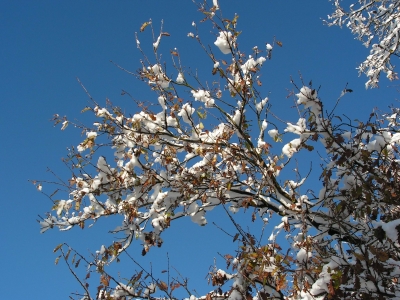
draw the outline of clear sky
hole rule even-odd
[[[136,48],[134,33],[151,17],[158,32],[159,20],[164,19],[164,30],[172,35],[162,41],[159,52],[164,52],[163,60],[170,64],[169,50],[175,47],[179,48],[183,66],[197,68],[209,77],[202,79],[212,81],[210,64],[196,42],[186,37],[187,33],[193,31],[192,20],[198,24],[202,17],[190,0],[140,1],[131,0],[105,1],[58,1],[54,0],[16,1],[0,1],[0,77],[1,105],[0,126],[2,141],[0,150],[2,194],[0,237],[3,243],[0,248],[2,299],[67,299],[69,294],[79,288],[63,263],[55,267],[53,247],[66,240],[85,254],[113,241],[113,235],[106,235],[107,229],[119,225],[120,219],[106,219],[90,229],[77,229],[63,233],[53,230],[41,235],[36,220],[51,208],[51,202],[35,190],[29,179],[51,179],[47,166],[66,180],[70,175],[60,159],[67,154],[66,148],[81,141],[80,132],[71,128],[63,132],[49,121],[55,113],[84,121],[90,115],[80,114],[81,109],[87,105],[87,97],[77,82],[77,76],[97,101],[104,105],[106,97],[129,113],[138,111],[133,102],[121,96],[121,90],[127,90],[138,100],[157,100],[145,85],[112,65],[111,60],[131,71],[138,69],[141,56]],[[319,94],[327,109],[332,108],[345,85],[354,90],[341,103],[338,110],[353,119],[365,119],[375,106],[384,110],[398,98],[397,87],[383,79],[379,89],[365,91],[365,76],[358,77],[356,68],[369,52],[345,29],[329,28],[321,22],[331,10],[331,4],[328,0],[296,1],[221,0],[220,4],[225,18],[231,18],[235,12],[239,14],[239,27],[243,32],[239,39],[240,48],[250,53],[253,46],[262,46],[273,41],[274,36],[284,44],[282,48],[276,47],[271,60],[262,68],[263,84],[259,91],[270,97],[275,113],[285,120],[297,121],[297,114],[291,98],[287,99],[288,91],[293,89],[290,76],[301,86],[300,73],[307,84],[311,79],[315,87],[321,86]],[[221,233],[210,223],[214,220],[222,222],[216,212],[211,212],[208,226],[204,228],[186,221],[168,234],[163,249],[152,249],[143,262],[144,268],[149,266],[148,260],[154,261],[154,268],[166,269],[165,257],[168,250],[171,265],[176,266],[183,275],[192,278],[192,287],[202,294],[213,288],[206,286],[204,278],[218,251],[224,254],[235,247],[230,238]],[[210,32],[209,25],[205,25],[202,35],[206,44],[212,45],[215,38]],[[142,43],[150,49],[150,37],[148,32],[140,35]],[[135,245],[130,253],[140,259],[140,245]],[[133,264],[127,264],[125,269],[134,270]],[[219,258],[219,267],[224,268],[223,260]]]

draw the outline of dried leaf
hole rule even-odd
[[[141,270],[134,278],[132,281],[136,282],[137,281],[140,279],[143,273],[143,270]]]
[[[65,260],[68,260],[69,256],[71,252],[71,250],[70,248],[67,252],[67,254],[65,256]]]
[[[239,233],[236,233],[233,239],[233,243],[234,242],[238,239],[239,235]]]
[[[149,26],[151,23],[151,21],[147,22],[145,22],[141,25],[140,30],[140,32],[143,32],[147,26]]]
[[[81,112],[82,113],[86,112],[87,111],[91,110],[91,107],[86,107],[82,109]]]
[[[160,281],[159,285],[158,283],[158,287],[161,289],[159,290],[166,291],[168,290],[168,285],[163,281]]]
[[[335,295],[335,292],[332,281],[331,279],[328,285],[328,291],[330,295]]]
[[[58,245],[54,248],[53,253],[57,252],[62,246],[64,244],[62,243]]]
[[[224,258],[228,260],[235,258],[231,255],[229,254],[225,254],[227,255],[224,255]]]
[[[107,287],[109,284],[109,278],[108,276],[104,276],[102,275],[100,279],[100,281],[103,285]]]
[[[78,267],[81,260],[82,259],[78,259],[75,265],[75,269],[76,268]]]
[[[178,283],[172,284],[171,282],[171,292],[176,289],[180,287],[181,286],[180,283]]]
[[[365,260],[364,256],[361,254],[353,252],[353,254],[357,259],[361,260]]]

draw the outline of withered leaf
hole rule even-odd
[[[171,292],[176,289],[180,287],[181,286],[180,283],[178,283],[172,284],[171,282]]]
[[[100,279],[100,281],[103,285],[107,287],[109,284],[109,277],[107,276],[102,275]]]
[[[149,22],[145,22],[141,25],[140,30],[140,32],[143,32],[147,26],[149,26],[151,24],[150,20]]]
[[[158,287],[161,289],[159,290],[166,291],[168,290],[168,285],[163,281],[160,281],[159,285],[158,283]]]
[[[233,243],[234,242],[238,239],[239,235],[239,233],[236,233],[233,239]]]
[[[54,248],[53,253],[57,252],[62,246],[64,244],[62,243],[58,245]]]

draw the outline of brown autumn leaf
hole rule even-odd
[[[107,287],[109,284],[109,277],[107,276],[102,275],[100,279],[100,281],[103,285]]]
[[[65,256],[65,260],[67,261],[71,252],[71,250],[70,248],[67,252],[67,254]]]
[[[178,283],[172,284],[171,282],[171,292],[176,289],[180,287],[181,286],[180,283]]]
[[[207,201],[207,197],[206,193],[204,193],[201,198],[202,203],[206,203]]]
[[[227,255],[224,255],[224,258],[228,260],[235,258],[231,255],[229,254],[225,254]]]
[[[234,242],[238,239],[239,235],[239,233],[236,233],[233,239],[233,243]]]
[[[332,281],[331,279],[328,285],[328,291],[330,295],[335,295],[335,292]]]
[[[57,252],[62,246],[64,244],[62,243],[58,245],[54,248],[53,253]]]
[[[284,46],[283,45],[281,41],[276,41],[276,44],[280,47]]]
[[[178,52],[170,50],[172,51],[169,52],[173,55],[178,57],[179,56]]]
[[[97,288],[97,292],[99,295],[100,290],[101,290],[105,287],[103,285],[99,285]]]
[[[75,268],[77,268],[78,267],[81,260],[82,259],[78,259],[75,264]]]
[[[158,283],[158,287],[161,289],[159,290],[166,291],[168,290],[168,285],[163,281],[160,281],[159,285]]]
[[[304,283],[304,285],[307,291],[308,290],[312,287],[311,286],[310,283],[306,280]]]

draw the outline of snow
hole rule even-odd
[[[154,51],[157,51],[158,48],[161,40],[161,34],[160,34],[157,39],[155,43],[153,43],[153,47]]]
[[[240,125],[241,119],[241,112],[238,110],[236,110],[234,116],[233,115],[232,120],[233,124],[237,125],[238,126]]]
[[[291,158],[295,152],[297,152],[299,148],[301,143],[301,139],[295,139],[285,145],[282,149],[282,153],[288,157],[289,158]]]
[[[213,0],[213,5],[217,11],[219,9],[218,0]]]
[[[66,119],[63,123],[62,121],[62,125],[61,130],[65,130],[69,123]]]
[[[221,31],[218,36],[216,41],[214,43],[220,50],[223,54],[227,54],[231,53],[231,47],[233,48],[235,47],[235,43],[233,39],[232,33],[230,32],[225,31]]]
[[[148,68],[151,73],[155,76],[155,80],[149,80],[149,84],[153,84],[158,86],[163,89],[165,89],[169,87],[169,81],[170,81],[163,71],[161,65],[157,64],[156,64],[151,67]]]
[[[207,108],[210,108],[214,106],[214,99],[211,98],[210,93],[209,91],[201,90],[201,89],[196,91],[194,90],[191,91],[191,92],[196,101],[200,101],[204,103]]]
[[[177,77],[176,82],[179,84],[183,84],[185,81],[183,74],[180,72]]]
[[[382,229],[386,232],[386,236],[394,242],[396,242],[398,241],[400,236],[399,231],[395,228],[400,225],[400,219],[397,219],[387,223],[381,222],[380,223],[376,222],[376,224],[382,226]]]
[[[307,250],[303,248],[301,248],[298,252],[296,257],[298,262],[301,263],[303,263],[307,262],[308,259],[312,257],[312,253],[311,252],[307,252]]]
[[[277,129],[272,129],[268,131],[269,136],[275,140],[279,133]]]
[[[265,98],[260,102],[256,104],[256,108],[258,113],[260,113],[263,109],[268,101],[269,100],[267,96],[266,98]]]
[[[165,97],[163,96],[159,96],[158,99],[158,101],[163,110],[165,111],[166,109]]]
[[[189,103],[185,103],[182,107],[181,111],[178,114],[178,116],[181,116],[184,122],[190,125],[192,125],[191,119],[191,115],[193,114],[195,110]]]

